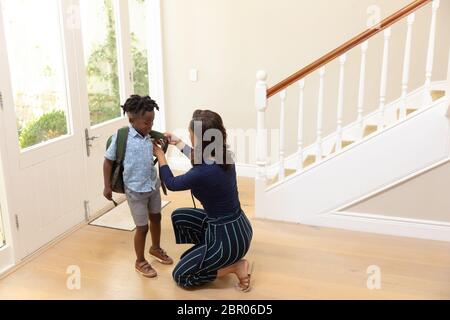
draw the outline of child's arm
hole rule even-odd
[[[105,157],[103,167],[104,185],[104,189],[103,194],[106,199],[111,200],[112,200],[111,178],[112,171],[113,161],[110,160],[106,158]]]

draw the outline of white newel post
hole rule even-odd
[[[256,160],[257,170],[255,180],[255,215],[258,217],[264,217],[264,195],[266,187],[266,172],[267,150],[267,133],[265,123],[265,113],[267,106],[267,72],[260,70],[256,76],[257,80],[255,90],[255,104],[257,112],[257,127]]]
[[[285,146],[285,113],[286,91],[287,90],[284,90],[280,92],[281,105],[280,114],[280,133],[279,140],[279,173],[278,180],[281,181],[284,179],[285,175],[285,167],[284,162],[285,150],[284,152]]]
[[[319,95],[318,100],[317,123],[317,136],[316,143],[317,147],[316,156],[316,163],[320,162],[322,159],[323,150],[322,149],[322,138],[323,116],[324,94],[324,85],[325,67],[323,67],[319,69]]]
[[[439,8],[440,4],[440,0],[434,0],[432,4],[432,14],[428,46],[426,66],[425,87],[426,93],[425,91],[425,96],[428,101],[426,102],[431,102],[431,85],[433,66],[436,35],[436,28],[437,12]]]
[[[298,134],[297,145],[298,149],[297,158],[297,166],[296,168],[297,172],[298,172],[303,169],[303,135],[304,101],[304,97],[305,79],[303,79],[299,81],[299,87],[300,91],[299,98],[298,122]]]
[[[363,138],[363,132],[364,128],[363,119],[364,108],[365,90],[365,86],[366,64],[366,56],[368,48],[368,41],[365,41],[361,46],[361,55],[360,76],[359,81],[358,104],[357,110],[358,116],[358,122],[360,138]]]
[[[385,106],[387,86],[388,71],[389,55],[389,43],[391,35],[391,29],[389,26],[384,32],[384,42],[383,57],[381,77],[380,91],[379,114],[379,129],[383,129],[385,123],[384,118],[385,110]]]
[[[336,148],[336,152],[338,152],[342,149],[343,131],[342,125],[343,123],[343,118],[344,96],[344,92],[345,74],[345,70],[346,54],[343,54],[339,59],[340,66],[339,85],[338,94],[337,117],[337,135]]]
[[[406,118],[407,98],[407,94],[409,78],[411,55],[412,31],[412,27],[415,20],[415,14],[411,14],[407,19],[407,33],[404,54],[404,59],[402,79],[402,89],[401,98],[400,115],[400,119]]]

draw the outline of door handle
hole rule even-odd
[[[94,136],[90,137],[87,137],[87,140],[92,141],[101,137],[102,136]]]
[[[91,141],[92,141],[101,137],[102,136],[94,136],[90,137],[89,135],[89,131],[86,127],[85,132],[85,134],[86,150],[88,158],[90,155],[90,149],[92,146]]]

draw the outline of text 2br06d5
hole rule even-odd
[[[272,305],[222,305],[222,309],[221,314],[224,315],[268,315],[272,314]]]

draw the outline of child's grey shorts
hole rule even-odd
[[[134,221],[137,226],[144,226],[148,225],[149,214],[157,214],[161,212],[161,201],[160,186],[161,184],[159,179],[157,179],[156,185],[154,190],[150,192],[136,192],[129,189],[125,187],[125,192],[128,204]]]

